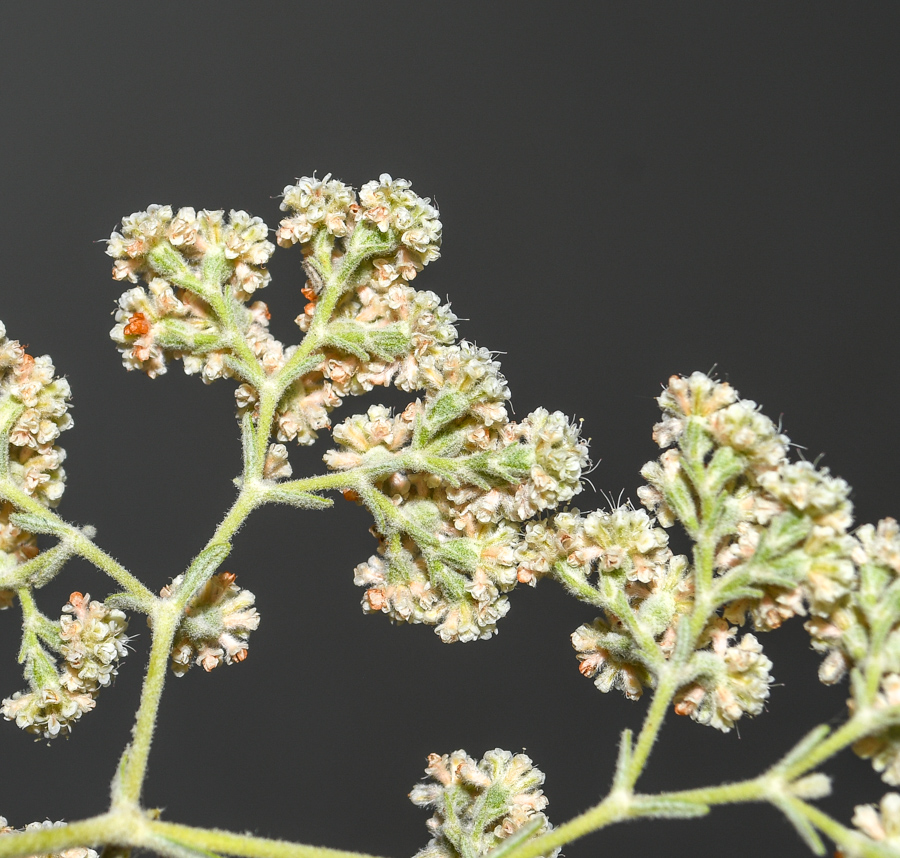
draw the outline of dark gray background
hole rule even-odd
[[[897,420],[898,9],[894,4],[814,2],[446,3],[5,3],[0,13],[0,319],[37,354],[49,352],[74,389],[76,428],[64,436],[69,484],[60,513],[99,528],[99,542],[155,588],[182,570],[231,501],[240,458],[230,382],[205,387],[178,368],[154,382],[123,370],[107,334],[118,287],[101,243],[122,216],[153,203],[246,209],[275,226],[282,186],[316,169],[357,185],[387,170],[438,201],[445,226],[444,257],[416,282],[452,299],[464,336],[500,352],[520,416],[541,404],[582,418],[599,466],[591,478],[598,489],[634,497],[640,465],[655,454],[650,434],[659,386],[671,373],[713,368],[783,423],[792,438],[853,484],[860,522],[899,514]],[[526,748],[546,774],[549,815],[558,824],[594,802],[608,786],[618,730],[638,725],[647,705],[600,693],[579,675],[567,635],[594,614],[549,583],[513,594],[513,608],[493,641],[444,647],[428,627],[398,628],[361,614],[351,569],[374,549],[364,511],[342,501],[329,513],[263,510],[241,532],[227,566],[257,595],[262,618],[246,664],[172,681],[165,698],[145,796],[171,819],[390,855],[409,855],[427,840],[424,814],[405,799],[431,752]],[[725,735],[673,716],[640,787],[648,790],[685,787],[755,774],[815,723],[841,717],[846,690],[819,687],[805,634],[798,622],[763,640],[776,668],[768,713]],[[148,634],[136,617],[134,653],[68,742],[40,743],[1,722],[0,812],[16,824],[46,817],[70,819],[99,811],[136,702]],[[641,856],[804,854],[804,847],[773,810],[716,810],[707,820],[619,826],[565,849],[574,858],[628,849]],[[277,252],[266,293],[278,335],[295,336],[291,321],[301,307],[299,253]],[[876,800],[885,788],[850,754],[829,768],[839,776],[837,794],[823,804],[848,821],[854,802]],[[75,562],[39,599],[52,615],[73,589],[109,592],[102,577]],[[0,616],[0,692],[22,687],[15,660],[19,620],[13,610]],[[296,474],[320,468],[319,449],[292,451]],[[583,510],[604,502],[589,490],[578,499]],[[367,406],[349,402],[337,419]]]

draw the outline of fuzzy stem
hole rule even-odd
[[[112,808],[138,804],[146,772],[147,764],[161,697],[165,682],[172,642],[181,615],[174,608],[157,610],[154,619],[151,648],[138,711],[133,729],[133,740],[123,752],[117,775],[114,779],[112,789]]]
[[[90,562],[122,586],[135,600],[145,612],[150,613],[157,599],[151,591],[117,561],[97,546],[78,528],[66,522],[56,514],[7,479],[0,481],[0,499],[8,501],[19,510],[39,517],[47,523],[48,531],[70,540],[74,552]]]
[[[149,826],[150,831],[171,841],[191,847],[247,858],[372,858],[367,854],[306,845],[234,833],[217,829],[205,829],[161,821],[150,821]]]
[[[791,780],[801,776],[819,765],[865,736],[898,723],[900,716],[900,705],[879,710],[869,709],[860,711],[836,730],[785,769],[784,777]]]
[[[679,678],[680,665],[670,664],[659,674],[659,682],[654,692],[653,698],[634,746],[625,783],[628,789],[633,787],[643,771],[649,758],[652,748],[659,734],[672,699],[680,686]]]
[[[794,807],[808,819],[811,823],[843,850],[861,858],[897,858],[900,852],[890,846],[876,842],[851,829],[844,826],[819,809],[799,799],[795,799],[792,803]]]
[[[68,848],[83,846],[96,846],[120,841],[124,835],[121,816],[108,813],[58,827],[22,832],[14,832],[0,836],[0,858],[23,858],[27,856],[57,853]]]

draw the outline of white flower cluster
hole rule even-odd
[[[250,632],[258,628],[260,617],[255,607],[255,594],[236,586],[234,573],[222,572],[211,577],[192,597],[175,637],[171,657],[172,671],[180,677],[195,663],[208,672],[220,665],[223,661],[227,664],[242,662],[248,656],[248,639]],[[182,574],[161,590],[161,597],[169,598],[183,581]]]
[[[232,210],[227,221],[223,210],[197,212],[186,206],[174,214],[170,206],[151,205],[147,210],[134,213],[122,220],[122,232],[112,232],[107,245],[107,254],[114,259],[113,278],[137,283],[140,276],[149,280],[159,274],[160,261],[153,258],[153,252],[159,248],[175,249],[187,270],[202,279],[202,260],[213,253],[221,253],[228,262],[229,283],[238,299],[243,300],[268,284],[270,276],[264,267],[274,251],[274,245],[266,240],[269,229],[259,217],[252,217],[245,212]]]
[[[664,419],[654,427],[654,438],[666,451],[641,471],[649,483],[638,494],[664,528],[679,520],[693,539],[714,539],[713,577],[746,582],[711,621],[698,641],[691,663],[694,679],[679,690],[675,711],[722,730],[729,730],[741,715],[760,713],[769,692],[771,663],[752,634],[733,640],[748,614],[757,630],[771,630],[793,615],[813,614],[808,626],[815,640],[829,637],[824,625],[854,588],[852,514],[847,483],[808,463],[788,461],[788,439],[751,401],[741,400],[730,386],[696,372],[688,378],[673,376],[659,400]],[[596,588],[606,616],[572,634],[581,669],[603,692],[617,687],[633,699],[654,682],[653,665],[659,654],[645,652],[651,638],[666,657],[672,653],[679,619],[694,608],[694,573],[684,557],[673,557],[663,530],[645,514],[627,506],[582,517],[572,510],[529,525],[518,551],[519,580],[532,581],[551,573],[583,599],[586,585]],[[703,534],[704,496],[716,507],[713,536]],[[747,582],[763,595],[746,596]],[[834,656],[828,669],[836,673]]]
[[[0,712],[7,720],[14,720],[19,727],[48,739],[71,732],[71,725],[95,706],[95,700],[101,688],[109,685],[116,674],[118,660],[127,653],[126,617],[120,610],[110,608],[76,591],[72,594],[59,623],[60,651],[64,660],[61,670],[53,669],[52,662],[44,651],[34,652],[28,657],[26,671],[31,688],[26,692],[18,692],[2,701]]]
[[[311,176],[298,179],[296,184],[285,186],[280,209],[295,213],[282,220],[276,234],[278,244],[285,247],[298,243],[302,245],[310,244],[317,233],[324,229],[329,235],[339,238],[345,237],[352,232],[360,212],[354,190],[340,181],[331,179],[331,174],[327,174],[321,181]]]
[[[417,853],[416,858],[462,858],[485,855],[545,809],[548,802],[539,787],[544,781],[544,774],[534,766],[531,759],[523,754],[515,755],[499,748],[487,752],[479,762],[461,750],[448,755],[430,754],[425,771],[431,782],[415,786],[410,794],[411,801],[418,806],[434,808],[435,814],[427,823],[433,839]],[[552,828],[544,817],[543,823],[534,834],[536,838]],[[555,850],[546,857],[555,856],[559,850]]]
[[[877,807],[873,804],[857,805],[851,822],[867,837],[879,844],[900,852],[900,795],[892,792],[884,795]],[[861,858],[863,851],[844,851],[844,855],[848,858]]]
[[[54,828],[65,827],[65,823],[61,821],[53,822],[46,820],[42,822],[35,822],[29,823],[22,829],[16,829],[8,825],[7,818],[0,816],[0,836],[18,831],[25,832],[32,832]],[[93,849],[85,847],[71,847],[57,852],[34,855],[28,858],[98,858],[98,853]]]
[[[324,239],[330,255],[335,262],[358,246],[365,247],[368,231],[374,230],[392,255],[382,261],[393,266],[407,280],[412,280],[425,265],[438,258],[441,238],[441,225],[438,211],[429,201],[413,192],[409,181],[382,174],[379,180],[366,183],[360,190],[358,203],[353,189],[327,174],[322,180],[306,176],[284,189],[281,209],[292,213],[282,220],[276,235],[280,246],[300,244],[306,254],[319,251]]]
[[[866,705],[879,709],[900,707],[900,611],[895,606],[900,587],[900,526],[893,518],[886,518],[875,525],[867,524],[857,529],[853,559],[859,569],[857,578],[837,592],[829,603],[830,609],[813,615],[806,625],[812,637],[813,647],[826,655],[819,669],[819,678],[827,684],[837,683],[852,668],[869,677],[875,669],[881,678],[873,700],[860,697],[860,686],[850,683],[855,697],[848,703],[853,710]],[[857,755],[871,760],[873,767],[887,783],[900,786],[900,727],[891,727],[860,740],[853,746]]]
[[[695,489],[683,463],[686,456],[706,458],[705,474],[725,499],[734,525],[722,538],[715,561],[717,576],[739,568],[763,571],[776,563],[784,574],[793,579],[790,584],[756,583],[764,597],[735,601],[725,611],[726,618],[740,625],[748,612],[757,630],[771,630],[793,615],[806,613],[806,603],[814,615],[827,615],[852,584],[855,574],[851,557],[854,543],[847,530],[853,522],[848,483],[809,462],[790,462],[787,457],[788,440],[751,400],[740,400],[731,386],[696,372],[688,378],[674,376],[659,400],[665,419],[655,427],[654,437],[661,446],[679,445],[664,452],[658,461],[647,464],[642,471],[649,484],[637,491],[642,500],[667,527],[676,517],[690,530],[697,522],[690,498]]]
[[[418,268],[438,258],[441,238],[441,224],[438,211],[427,198],[422,198],[410,190],[412,184],[406,179],[394,179],[388,174],[382,174],[378,181],[370,181],[360,188],[361,219],[372,223],[383,233],[394,231],[399,234],[401,246],[413,255]]]
[[[356,354],[333,347],[325,349],[319,366],[293,383],[283,399],[276,417],[277,440],[310,444],[315,441],[318,431],[330,426],[329,412],[341,405],[345,396],[362,394],[378,386],[394,384],[406,391],[419,389],[425,385],[424,373],[419,370],[423,361],[432,361],[456,340],[455,316],[434,293],[412,289],[395,266],[382,259],[375,259],[372,268],[372,275],[364,285],[346,294],[335,311],[335,324],[350,324],[375,353]],[[316,309],[316,294],[308,292],[312,299],[297,321],[302,329],[307,330]],[[254,393],[245,385],[245,395],[255,402]],[[394,346],[395,341],[401,343],[401,351]]]
[[[146,212],[138,212],[123,220],[123,233],[112,233],[106,252],[117,259],[113,272],[114,279],[136,282],[141,274],[147,286],[131,288],[120,297],[111,336],[118,347],[127,370],[139,369],[152,378],[165,373],[167,361],[182,358],[186,374],[200,373],[205,383],[232,374],[227,361],[234,346],[218,315],[198,291],[208,295],[221,289],[224,284],[203,282],[205,260],[209,257],[224,259],[227,287],[238,301],[244,301],[269,282],[270,276],[264,267],[275,247],[265,239],[269,228],[258,218],[252,218],[244,211],[232,211],[226,223],[223,211],[200,211],[183,207],[174,217],[170,207],[151,206]],[[241,305],[232,307],[231,318],[265,370],[271,372],[283,363],[283,346],[268,333],[269,312],[264,302],[256,302],[248,308]],[[192,279],[195,289],[180,288]]]
[[[355,583],[367,588],[362,607],[367,612],[383,612],[395,621],[432,624],[444,642],[467,641],[490,637],[509,608],[505,595],[517,582],[517,552],[524,520],[567,501],[581,490],[580,478],[587,461],[587,448],[564,415],[539,409],[519,423],[509,422],[503,402],[508,395],[506,384],[490,354],[465,344],[446,348],[444,360],[427,363],[427,398],[412,404],[396,417],[379,405],[334,427],[334,437],[344,449],[326,452],[325,462],[336,470],[354,467],[418,449],[420,435],[447,455],[444,475],[399,468],[374,486],[393,503],[396,513],[380,535],[382,557],[374,556],[356,568]]]
[[[6,427],[10,478],[23,490],[46,506],[56,507],[64,491],[65,472],[62,466],[66,451],[56,444],[59,434],[74,425],[69,410],[70,387],[65,379],[55,377],[53,364],[49,356],[33,357],[27,354],[19,341],[7,339],[4,325],[0,321],[0,409],[4,414],[19,415]],[[33,535],[23,531],[10,522],[9,517],[15,511],[10,504],[0,502],[0,575],[37,554],[37,544]],[[12,592],[0,590],[0,609],[8,607],[12,600]]]
[[[729,731],[743,714],[756,715],[762,711],[769,694],[771,661],[762,653],[762,648],[755,636],[751,634],[743,635],[737,643],[732,643],[737,631],[722,619],[717,619],[706,629],[701,645],[709,640],[710,648],[695,654],[692,665],[698,675],[694,682],[680,689],[675,702],[676,714],[687,715],[699,723],[707,724],[725,732]]]
[[[524,543],[518,553],[520,579],[532,581],[554,571],[554,564],[565,564],[557,576],[575,595],[597,575],[595,586],[602,587],[604,581],[620,590],[640,626],[668,655],[673,649],[678,620],[692,605],[693,592],[686,557],[673,555],[668,545],[668,535],[643,511],[624,505],[609,512],[596,510],[584,517],[574,510],[528,526]],[[597,688],[605,693],[617,688],[632,700],[640,697],[645,686],[653,686],[652,661],[611,607],[592,624],[579,627],[572,635],[572,643],[578,655],[580,673],[593,679]]]

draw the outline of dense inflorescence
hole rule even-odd
[[[647,482],[637,493],[654,518],[629,506],[582,515],[572,510],[531,526],[519,558],[526,576],[554,575],[577,596],[604,609],[604,616],[572,634],[581,669],[604,692],[616,687],[633,699],[640,696],[644,687],[655,685],[681,634],[690,638],[694,652],[675,700],[676,712],[726,731],[743,715],[760,713],[769,694],[771,664],[755,635],[738,633],[748,617],[757,632],[775,629],[793,615],[811,615],[807,626],[812,631],[848,597],[856,577],[849,486],[826,469],[788,459],[788,438],[749,400],[741,400],[731,386],[698,373],[688,377],[673,376],[659,400],[664,416],[654,429],[654,438],[665,452],[641,471]],[[672,555],[665,529],[678,520],[695,544],[692,558]]]
[[[356,568],[355,581],[366,588],[363,610],[388,615],[393,621],[428,623],[446,642],[489,637],[508,608],[505,594],[519,581],[517,560],[527,520],[569,501],[579,490],[588,452],[577,428],[563,414],[539,409],[519,422],[510,421],[506,403],[511,393],[497,361],[488,350],[457,340],[456,315],[433,294],[411,285],[420,271],[439,256],[441,228],[437,210],[404,180],[383,175],[358,191],[332,178],[303,178],[284,189],[282,208],[288,213],[275,234],[279,246],[299,246],[304,256],[306,306],[295,322],[306,336],[299,346],[286,346],[268,335],[268,309],[258,301],[247,308],[245,301],[269,280],[263,267],[272,252],[261,223],[242,212],[222,213],[156,206],[128,217],[110,239],[108,251],[116,260],[113,277],[147,283],[122,295],[113,336],[129,369],[141,369],[153,378],[163,372],[168,360],[181,357],[188,372],[200,372],[206,382],[230,374],[240,382],[236,392],[239,417],[254,424],[262,418],[263,389],[268,383],[282,392],[271,413],[275,443],[269,447],[262,476],[274,481],[291,475],[286,443],[311,444],[331,423],[330,413],[349,397],[390,385],[422,395],[396,416],[379,405],[334,426],[333,437],[340,447],[324,455],[330,469],[360,473],[358,483],[347,495],[368,505],[375,517],[380,552]]]
[[[448,755],[430,754],[425,772],[430,782],[415,786],[410,794],[411,801],[418,806],[434,808],[435,814],[427,823],[432,836],[428,844],[418,852],[416,858],[461,858],[484,855],[532,821],[538,822],[532,835],[541,835],[552,828],[542,813],[548,802],[539,787],[544,781],[544,774],[534,766],[530,758],[523,754],[515,755],[499,748],[487,752],[479,762],[461,750]],[[554,850],[548,858],[556,855],[559,850]]]
[[[236,586],[234,573],[222,572],[212,576],[191,598],[175,637],[171,657],[172,671],[180,677],[195,663],[208,672],[222,664],[241,663],[248,655],[248,639],[250,632],[258,628],[260,620],[255,604],[255,594]],[[162,598],[171,598],[184,580],[184,576],[177,576],[171,583],[161,590]]]
[[[27,622],[22,658],[26,662],[25,674],[30,686],[29,690],[17,692],[2,702],[0,713],[21,728],[45,738],[51,738],[69,733],[73,724],[86,712],[94,708],[96,698],[101,688],[109,686],[116,675],[118,662],[127,652],[126,618],[123,612],[91,599],[89,595],[76,592],[71,595],[58,624],[36,625],[33,629]],[[58,652],[62,657],[62,666],[58,665],[46,647]]]
[[[65,473],[62,465],[66,451],[56,443],[59,435],[74,424],[69,413],[70,388],[67,381],[54,375],[54,366],[49,356],[31,357],[18,341],[7,339],[5,327],[0,321],[0,430],[6,439],[6,450],[0,451],[0,464],[4,475],[18,489],[48,507],[56,507],[64,491]],[[0,501],[0,609],[10,607],[17,582],[16,567],[35,556],[38,550],[36,537],[16,525],[10,518],[17,508],[8,501]]]

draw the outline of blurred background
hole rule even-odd
[[[383,172],[405,177],[441,207],[444,255],[415,282],[453,302],[463,336],[500,353],[518,416],[541,405],[582,419],[598,466],[577,505],[584,511],[607,503],[599,492],[636,499],[640,465],[657,454],[650,436],[660,386],[671,373],[713,370],[763,407],[804,451],[852,483],[859,522],[900,515],[897,364],[899,8],[895,5],[818,2],[443,3],[95,2],[4,4],[0,10],[0,317],[33,354],[49,353],[73,387],[75,428],[66,434],[68,487],[59,512],[71,521],[98,526],[98,542],[156,590],[181,571],[232,501],[241,456],[230,381],[206,387],[176,366],[157,381],[124,372],[108,334],[118,293],[102,243],[122,217],[151,203],[246,210],[277,226],[279,192],[297,176],[328,173],[357,186]],[[330,512],[263,509],[240,532],[226,567],[256,595],[262,618],[246,663],[172,680],[164,698],[145,796],[168,819],[393,856],[410,855],[427,841],[426,817],[406,799],[431,752],[526,749],[546,775],[550,819],[559,824],[596,801],[609,785],[619,730],[639,726],[647,704],[600,693],[579,673],[568,635],[595,614],[550,582],[513,592],[511,610],[492,641],[446,646],[427,627],[391,627],[385,617],[363,617],[351,570],[375,550],[366,512],[340,500]],[[762,639],[775,667],[768,712],[727,735],[672,715],[640,787],[647,791],[690,787],[755,775],[816,723],[842,719],[847,688],[824,689],[799,621]],[[149,636],[140,617],[132,621],[135,651],[69,739],[46,745],[1,721],[0,812],[16,825],[45,818],[73,820],[106,807],[106,786],[130,730]],[[730,857],[805,854],[805,847],[773,809],[716,809],[706,820],[616,826],[564,849],[573,858],[630,850],[640,856],[701,855],[726,845]],[[294,316],[302,309],[300,253],[278,250],[266,293],[276,335],[295,343]],[[886,789],[863,762],[848,754],[826,768],[837,777],[836,793],[822,804],[847,824],[855,803],[877,800]],[[37,599],[52,617],[75,589],[105,597],[109,585],[84,563],[76,562]],[[0,696],[24,685],[15,661],[20,621],[13,609],[0,616]],[[291,450],[295,475],[318,473],[327,437],[316,448]],[[403,405],[397,391],[344,405],[336,420],[378,401]]]

